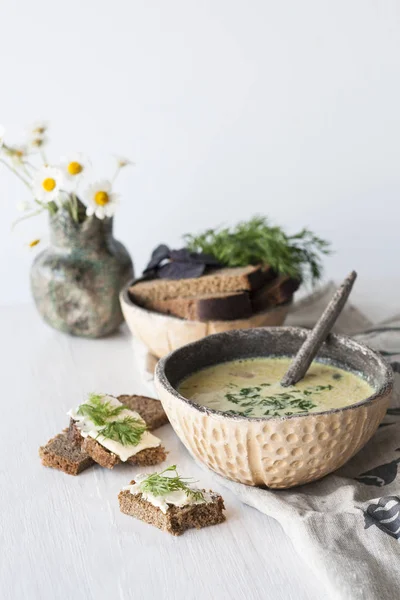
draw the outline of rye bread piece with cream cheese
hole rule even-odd
[[[154,504],[140,491],[136,492],[137,484],[133,479],[119,494],[118,498],[121,512],[127,515],[132,516],[144,522],[176,536],[180,535],[190,528],[200,529],[208,526],[222,523],[225,519],[223,512],[225,508],[223,498],[214,492],[202,490],[196,490],[196,494],[201,496],[203,500],[176,505],[168,500],[164,503],[160,502],[161,506]]]
[[[138,281],[128,289],[132,300],[139,305],[152,310],[157,310],[154,303],[181,297],[193,297],[201,295],[211,295],[223,293],[255,290],[260,288],[266,280],[266,272],[259,266],[250,265],[246,267],[226,268],[218,269],[197,278],[179,279],[157,279]]]
[[[39,454],[43,466],[53,468],[62,471],[67,474],[72,475],[77,475],[94,464],[93,460],[85,450],[71,440],[67,428],[65,430],[48,441],[46,445],[39,448]]]
[[[102,395],[98,396],[92,395],[87,403],[82,404],[75,410],[68,411],[71,418],[68,437],[93,459],[100,466],[111,469],[120,462],[126,462],[143,466],[154,465],[164,461],[166,457],[166,452],[159,439],[148,431],[152,424],[159,423],[162,416],[158,407],[152,405],[152,409],[147,411],[147,416],[150,426],[146,422],[142,415],[127,406],[112,396]],[[136,406],[143,401],[143,397],[136,397],[131,402],[131,406]]]
[[[145,422],[149,431],[156,429],[170,422],[169,421],[160,401],[156,399],[139,395],[127,395],[126,394],[117,396],[118,401],[125,405],[129,409],[138,413]],[[74,421],[71,417],[70,421],[70,425],[68,430],[70,438],[76,443],[81,445],[83,441],[80,431],[75,427],[73,427]]]
[[[84,439],[81,446],[82,450],[90,456],[94,462],[105,468],[112,469],[121,462],[123,462],[118,455],[105,448],[98,442],[89,436]],[[125,462],[141,466],[152,466],[162,463],[166,458],[167,454],[165,449],[163,446],[159,445],[160,446],[144,449],[128,458]]]

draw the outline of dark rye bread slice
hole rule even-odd
[[[180,297],[172,299],[162,300],[154,300],[152,303],[152,308],[162,313],[169,314],[185,319],[198,321],[221,320],[232,320],[250,317],[253,311],[248,292],[239,292],[223,293],[218,293],[201,295],[194,297]]]
[[[128,490],[124,490],[119,493],[118,498],[121,512],[139,519],[173,535],[177,536],[183,534],[187,529],[194,528],[199,529],[211,525],[222,523],[225,519],[223,512],[225,508],[223,499],[219,494],[211,493],[212,501],[200,504],[193,504],[181,507],[170,505],[165,515],[158,507],[153,506],[150,502],[143,500],[141,493],[133,494]],[[136,481],[131,481],[132,486]]]
[[[81,446],[82,450],[88,454],[95,462],[101,466],[113,470],[114,466],[122,462],[118,456],[104,447],[94,439],[90,437],[82,438],[78,430],[79,435],[83,440]],[[126,463],[142,466],[151,466],[159,464],[165,460],[167,455],[164,447],[160,445],[160,446],[153,448],[148,448],[144,449],[127,459]],[[72,427],[76,428],[74,423]]]
[[[280,305],[290,300],[293,294],[298,288],[301,282],[297,279],[292,278],[288,276],[282,275],[277,277],[258,290],[250,294],[251,303],[254,312],[257,312]]]
[[[64,472],[70,475],[77,475],[94,464],[93,460],[86,451],[79,446],[75,444],[68,434],[67,429],[49,440],[46,445],[39,448],[39,455],[44,466],[54,468]]]
[[[149,430],[154,430],[168,423],[169,423],[168,418],[164,410],[160,401],[156,399],[139,395],[120,395],[116,398],[131,410],[139,413],[142,418],[146,423]]]
[[[197,278],[192,278],[176,280],[168,279],[158,279],[139,281],[129,288],[129,292],[133,301],[146,308],[154,309],[154,302],[162,300],[167,300],[180,297],[192,297],[200,295],[255,290],[260,288],[263,284],[267,275],[265,271],[258,266],[249,266],[244,267],[228,268],[214,270],[210,273]]]

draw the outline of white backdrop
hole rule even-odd
[[[51,157],[75,150],[87,152],[98,167],[97,174],[102,177],[112,169],[111,153],[123,153],[138,162],[135,169],[123,172],[117,186],[124,198],[116,219],[116,236],[128,246],[140,271],[154,246],[162,241],[178,246],[181,234],[263,213],[292,232],[306,225],[332,241],[336,254],[327,261],[327,276],[339,279],[354,267],[361,275],[354,295],[372,314],[376,305],[384,300],[389,312],[397,307],[400,276],[398,267],[400,211],[400,4],[395,0],[288,0],[280,2],[269,0],[70,0],[62,4],[49,0],[3,0],[0,5],[0,118],[12,139],[22,134],[24,125],[42,117],[51,121]],[[26,245],[32,237],[46,233],[46,221],[32,221],[11,235],[10,226],[17,201],[27,197],[24,188],[1,168],[0,185],[2,216],[0,220],[1,303],[29,302],[28,268],[33,255]]]

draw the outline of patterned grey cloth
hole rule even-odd
[[[384,420],[371,441],[352,460],[339,470],[317,482],[289,490],[276,491],[260,489],[229,481],[215,474],[220,484],[230,489],[242,501],[279,521],[300,556],[322,581],[329,597],[340,600],[400,600],[400,315],[375,327],[349,302],[336,325],[336,332],[351,334],[357,339],[381,352],[391,362],[395,375],[395,389],[390,407]],[[311,328],[335,291],[335,285],[329,285],[295,304],[287,320],[287,324]],[[148,368],[148,380],[155,364]]]
[[[380,351],[390,362],[395,373],[395,389],[390,407],[384,420],[371,441],[352,460],[339,470],[317,482],[289,490],[274,491],[255,488],[232,482],[215,475],[220,484],[228,488],[247,504],[278,520],[299,554],[322,580],[329,597],[342,600],[400,600],[400,315],[373,328],[354,306],[347,305],[336,330],[344,333],[358,331],[368,325],[364,332],[354,335],[355,338]],[[295,305],[288,322],[294,325],[311,327],[334,291],[334,286],[330,286]]]

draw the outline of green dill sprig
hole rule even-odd
[[[147,429],[147,425],[142,420],[128,416],[127,416],[122,419],[108,422],[100,429],[98,433],[106,438],[116,441],[125,446],[128,445],[137,445],[140,441],[144,433]]]
[[[104,437],[118,442],[125,446],[130,445],[134,446],[138,444],[147,428],[146,423],[142,420],[128,415],[121,419],[116,419],[125,410],[130,410],[127,406],[123,405],[113,406],[110,400],[105,400],[104,395],[94,394],[89,394],[88,402],[80,405],[77,412],[80,415],[88,417],[99,429],[98,434]]]
[[[322,277],[322,256],[330,254],[330,243],[320,238],[308,229],[305,228],[295,235],[287,235],[281,227],[270,225],[266,217],[256,216],[248,221],[244,221],[231,228],[209,229],[198,235],[185,234],[184,239],[189,251],[200,252],[212,255],[225,266],[232,267],[261,264],[268,264],[279,273],[303,280],[311,280],[313,284]]]
[[[204,497],[203,492],[191,488],[189,484],[196,483],[190,478],[183,478],[178,474],[176,465],[172,465],[159,473],[152,473],[147,478],[140,482],[140,491],[150,493],[155,496],[164,496],[172,492],[181,490],[196,501],[204,501]],[[168,472],[174,472],[176,476],[164,476]]]
[[[102,426],[106,424],[108,420],[118,416],[123,410],[127,409],[127,407],[123,405],[119,406],[112,406],[111,402],[104,399],[104,395],[94,394],[93,393],[89,395],[88,402],[80,405],[77,411],[77,414],[88,417],[96,426]]]

